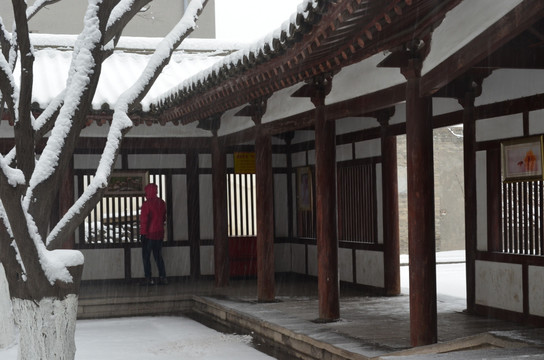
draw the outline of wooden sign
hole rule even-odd
[[[255,164],[255,152],[234,152],[234,172],[237,174],[254,174],[256,165]]]

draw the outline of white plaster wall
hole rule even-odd
[[[80,251],[84,254],[85,263],[83,269],[82,280],[94,280],[117,279],[124,279],[125,275],[124,270],[124,249],[111,249],[89,250],[85,249]]]
[[[381,155],[381,139],[377,138],[379,139],[374,139],[355,143],[355,156],[357,159],[362,158],[376,157]]]
[[[384,244],[383,225],[383,220],[384,222],[383,213],[383,198],[382,175],[382,163],[378,163],[376,166],[376,191],[377,213],[377,240],[379,244]]]
[[[305,255],[305,244],[291,244],[291,263],[292,271],[295,273],[305,274],[306,272],[305,268],[306,264]]]
[[[456,99],[448,98],[432,98],[433,115],[438,115],[455,111],[463,110],[463,108]]]
[[[529,112],[529,134],[531,135],[542,134],[544,133],[544,109],[540,110],[538,110]]]
[[[340,248],[338,250],[338,256],[339,276],[341,281],[353,282],[353,264],[352,249]]]
[[[287,174],[274,174],[274,205],[275,237],[288,237],[288,210],[287,185]]]
[[[308,245],[308,274],[313,276],[317,276],[318,275],[317,256],[317,246],[315,245]]]
[[[291,155],[292,164],[292,167],[298,167],[305,166],[307,165],[306,160],[306,152],[304,151],[300,152],[294,153]]]
[[[202,275],[214,275],[214,250],[213,246],[201,246],[200,249],[201,274]]]
[[[293,199],[291,206],[292,206],[292,214],[293,232],[293,236],[297,236],[298,235],[297,230],[297,225],[296,227],[297,221],[297,200],[296,195],[297,197],[297,192],[296,186],[297,188],[296,181],[296,173],[291,174],[291,179]]]
[[[338,135],[345,134],[357,131],[378,127],[379,125],[378,121],[374,118],[368,117],[347,117],[349,118],[344,118],[336,120],[335,123],[336,134]]]
[[[356,250],[356,275],[357,283],[377,287],[384,287],[384,261],[382,252],[361,250]]]
[[[303,142],[311,141],[315,139],[315,132],[312,130],[298,130],[294,132],[294,137],[291,144],[295,144]]]
[[[74,154],[73,159],[74,157],[74,169],[90,169],[94,170],[97,169],[101,155],[97,154]],[[114,168],[117,169],[121,169],[122,167],[121,157],[117,157],[116,162]]]
[[[404,102],[399,104],[395,105],[395,112],[394,114],[389,121],[389,124],[393,125],[394,124],[406,123],[406,105]]]
[[[275,272],[292,272],[291,261],[292,253],[291,249],[292,245],[287,243],[274,244],[274,252]]]
[[[212,168],[212,158],[211,154],[199,154],[199,168]]]
[[[484,80],[482,86],[482,94],[474,100],[476,106],[484,104],[513,99],[544,93],[544,72],[537,69],[498,69],[493,71],[491,75]]]
[[[350,142],[349,144],[337,145],[336,148],[336,161],[338,162],[352,160],[353,158],[353,154],[352,145]]]
[[[315,165],[316,161],[315,150],[309,150],[308,153],[308,165]]]
[[[544,317],[544,267],[536,266],[528,266],[529,298],[529,313],[532,315],[540,316]]]
[[[477,250],[482,251],[487,251],[487,189],[486,156],[486,151],[478,151],[476,154],[476,184],[477,218]]]
[[[523,292],[522,265],[516,264],[499,263],[487,261],[476,261],[475,268],[476,287],[475,300],[476,304],[501,309],[517,312],[523,312]]]
[[[187,199],[187,188],[186,175],[172,175],[172,188],[173,224],[173,240],[188,240],[188,222]]]
[[[166,275],[169,276],[186,276],[190,275],[190,251],[189,247],[163,247],[162,252],[164,260]],[[131,251],[131,276],[134,278],[143,278],[144,276],[143,266],[141,254],[141,248],[133,248]],[[152,255],[151,257],[151,267],[152,277],[158,277],[158,270]]]
[[[274,168],[283,167],[287,167],[287,155],[285,154],[272,154],[272,167]]]
[[[199,179],[200,217],[200,239],[213,239],[213,203],[212,178],[211,174],[199,175]],[[188,211],[192,211],[189,208]]]
[[[516,114],[481,120],[476,121],[476,142],[486,141],[515,137],[523,136],[523,118],[521,113]]]
[[[163,247],[163,256],[165,264],[165,269],[167,276],[190,276],[190,248],[187,246],[183,247]],[[153,265],[155,260],[152,260]]]
[[[139,154],[137,155],[128,155],[128,165],[129,169],[161,169],[184,168],[186,167],[186,159],[185,154]]]

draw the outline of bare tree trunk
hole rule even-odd
[[[28,300],[13,298],[12,303],[15,320],[19,328],[19,347],[18,360],[24,360],[46,359],[65,360],[74,360],[76,350],[75,341],[75,332],[78,302],[78,295],[72,294],[61,300],[53,298],[44,298],[38,303],[32,300]]]

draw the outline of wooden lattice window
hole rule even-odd
[[[544,221],[543,212],[544,200],[543,181],[526,181],[507,183],[503,183],[502,190],[502,228],[501,251],[505,253],[531,255],[544,255]]]
[[[257,232],[256,209],[256,179],[255,174],[227,174],[227,192],[228,214],[228,237],[252,236],[256,236]]]
[[[362,243],[377,243],[377,212],[376,189],[376,175],[374,163],[361,163],[353,164],[339,165],[337,174],[338,196],[338,235],[339,241]]]
[[[138,243],[139,241],[140,209],[145,197],[138,195],[118,195],[116,196],[105,196],[88,215],[79,230],[79,243],[88,246],[115,245],[115,244]],[[166,175],[150,174],[149,179],[150,183],[155,183],[158,187],[158,194],[162,199],[166,199]],[[81,190],[85,189],[89,184],[93,177],[92,175],[84,174],[78,177],[82,185]]]

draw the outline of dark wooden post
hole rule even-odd
[[[433,148],[432,117],[432,97],[420,97],[420,85],[422,60],[418,58],[410,58],[401,70],[407,80],[406,91],[406,133],[407,151],[408,219],[410,299],[410,319],[411,345],[416,346],[437,343],[436,267],[435,242],[434,185]]]
[[[221,145],[217,134],[218,126],[212,128],[213,136],[211,141],[212,163],[212,177],[213,199],[214,243],[214,253],[215,285],[218,287],[228,286],[230,271],[229,263],[228,242],[227,206],[226,191],[226,157],[224,149]]]
[[[316,215],[317,235],[319,318],[324,321],[331,321],[340,318],[339,299],[338,255],[337,222],[336,169],[336,146],[335,123],[326,119],[325,112],[325,98],[331,87],[331,78],[323,77],[315,80],[314,85],[315,93],[311,99],[316,108],[315,133],[316,175]]]
[[[190,249],[190,272],[191,278],[195,279],[199,277],[201,273],[200,270],[201,265],[200,260],[200,229],[199,186],[199,180],[198,153],[194,151],[187,152],[187,198],[188,220],[188,234]]]
[[[266,109],[266,100],[260,100],[251,104],[252,110],[252,118],[255,123],[256,129],[255,152],[256,150],[256,176],[257,238],[257,271],[258,277],[257,281],[258,301],[263,302],[269,302],[274,301],[275,296],[274,245],[274,216],[273,195],[274,186],[272,168],[272,152],[271,137],[263,133],[261,123],[262,116]]]
[[[384,288],[386,295],[396,295],[400,294],[400,261],[399,238],[399,220],[398,197],[397,160],[397,143],[396,136],[389,134],[388,129],[389,120],[395,111],[395,108],[389,108],[377,112],[376,117],[381,126],[381,146],[382,168],[383,210],[384,261]]]

